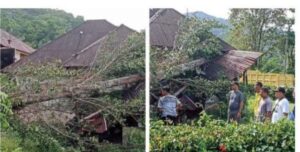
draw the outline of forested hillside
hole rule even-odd
[[[293,27],[294,23],[294,9],[230,9],[230,15],[228,19],[219,18],[205,13],[206,12],[198,11],[190,13],[191,16],[194,16],[201,20],[213,20],[222,25],[224,27],[218,28],[212,28],[211,30],[213,34],[219,37],[235,47],[236,48],[242,50],[247,50],[263,52],[266,54],[262,58],[254,68],[255,68],[264,72],[287,73],[294,74],[295,58],[294,60],[295,45],[294,43],[295,39],[295,35]]]
[[[62,10],[54,9],[0,9],[0,28],[1,28],[14,35],[30,45],[34,48],[38,48],[49,42],[64,33],[84,22],[84,18],[81,16],[75,16]]]
[[[295,9],[232,9],[230,15],[229,20],[232,27],[229,32],[226,41],[238,49],[245,50],[250,50],[262,52],[265,54],[260,60],[256,68],[262,71],[267,72],[284,73],[288,73],[295,74],[295,36],[294,27],[295,19],[294,17]]]
[[[223,28],[216,28],[212,29],[212,33],[217,36],[221,38],[221,39],[225,39],[228,34],[229,30],[231,26],[231,25],[227,19],[217,17],[213,16],[201,11],[198,11],[190,13],[190,15],[194,16],[201,20],[205,19],[208,20],[214,20],[218,22],[220,24],[224,26]]]

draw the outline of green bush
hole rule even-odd
[[[5,129],[9,127],[8,117],[12,114],[12,106],[11,102],[8,97],[7,94],[4,93],[0,91],[0,128],[3,129],[3,128]]]
[[[208,115],[202,115],[204,116],[192,125],[183,124],[176,126],[167,126],[161,121],[151,122],[151,133],[150,131],[151,138],[150,144],[151,151],[179,151],[198,152],[196,151],[209,152],[218,151],[221,147],[231,152],[242,152],[246,151],[265,152],[270,152],[295,151],[295,127],[293,122],[286,120],[284,120],[275,124],[265,123],[266,124],[258,123],[251,123],[238,125],[236,124],[229,124],[221,120],[212,120]]]

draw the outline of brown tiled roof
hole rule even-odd
[[[173,46],[177,32],[179,27],[179,23],[184,17],[184,16],[173,9],[161,9],[157,10],[153,10],[153,13],[150,19],[150,42],[151,46],[165,47],[169,48],[173,48]]]
[[[65,64],[65,66],[73,66],[80,67],[89,65],[95,55],[96,51],[100,45],[103,38],[113,31],[118,31],[117,33],[122,37],[127,36],[127,33],[134,31],[123,25],[118,28],[112,24],[105,20],[88,20],[77,27],[42,47],[32,54],[25,58],[15,63],[8,67],[8,69],[12,69],[20,65],[30,62],[30,63],[43,62],[56,61],[58,60]]]
[[[91,66],[96,62],[94,61],[98,58],[96,57],[102,54],[96,51],[103,51],[101,50],[100,49],[104,42],[105,44],[105,38],[107,38],[110,36],[114,36],[113,47],[116,48],[121,45],[121,43],[127,39],[129,35],[136,31],[131,29],[124,25],[119,26],[119,27],[112,31],[104,37],[98,40],[86,48],[78,52],[67,60],[64,64],[65,67],[80,67],[87,66],[85,67]]]
[[[34,49],[28,45],[24,42],[7,32],[2,29],[0,29],[0,43],[1,47],[12,48],[14,48],[18,50],[27,54],[29,54],[35,51],[34,50]]]

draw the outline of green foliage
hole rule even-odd
[[[62,10],[52,9],[2,9],[1,7],[0,13],[1,17],[0,27],[5,30],[31,45],[34,48],[38,48],[70,30],[82,23],[84,20],[82,16],[73,17],[75,16]]]
[[[141,148],[142,150],[145,144],[145,128],[125,127],[127,128],[123,128],[123,145],[132,146],[140,146],[140,150],[141,152]]]
[[[5,132],[0,132],[1,139],[0,142],[0,151],[5,152],[22,152],[22,150],[23,150],[21,146],[20,147],[21,139],[19,137],[11,135],[12,134],[3,133]]]
[[[211,59],[217,56],[222,54],[221,50],[220,41],[211,33],[211,29],[220,27],[220,26],[217,21],[211,20],[200,20],[195,17],[186,17],[180,24],[180,25],[176,39],[175,45],[175,49],[186,52],[190,58],[195,59],[197,59],[201,57],[207,59]]]
[[[295,151],[295,125],[293,122],[286,120],[274,124],[264,123],[266,124],[258,123],[253,123],[237,125],[238,124],[228,124],[221,120],[212,120],[208,115],[204,115],[197,121],[191,125],[182,124],[177,126],[166,126],[162,121],[152,122],[150,133],[151,139],[150,144],[151,151],[198,151],[209,152],[218,151],[221,147],[225,147],[227,151],[237,152],[246,151],[266,152]]]
[[[85,105],[86,106],[79,109],[80,113],[87,115],[91,113],[91,111],[96,111],[101,108],[101,113],[105,116],[107,120],[110,120],[110,123],[119,123],[125,126],[126,117],[129,116],[133,116],[140,126],[145,126],[145,118],[144,114],[145,106],[145,95],[144,90],[140,90],[140,92],[137,97],[127,101],[124,101],[123,96],[120,94],[113,93],[107,94],[103,94],[99,97],[95,98],[90,101],[93,103],[92,107],[95,110],[87,109],[91,106]]]
[[[11,127],[4,132],[0,132],[2,138],[0,142],[1,142],[0,150],[4,152],[39,152],[44,151],[59,152],[63,152],[64,148],[60,145],[58,140],[54,139],[54,136],[55,135],[51,134],[50,130],[47,130],[35,125],[29,125],[27,126],[23,124],[21,124],[16,121],[11,121]]]
[[[212,95],[216,95],[221,101],[227,101],[227,95],[230,90],[230,81],[225,79],[224,80],[220,79],[213,81],[208,80],[200,77],[193,77],[195,78],[185,79],[176,79],[178,80],[182,80],[186,83],[190,85],[191,86],[187,89],[187,93],[199,98],[208,98],[214,96]]]
[[[7,129],[9,127],[9,123],[8,119],[10,115],[12,115],[13,111],[12,113],[12,104],[7,94],[4,93],[0,91],[0,128],[3,129]]]
[[[10,76],[6,74],[0,73],[0,89],[1,91],[5,91],[7,93],[12,92],[16,90],[16,85],[15,81],[12,80]]]
[[[61,65],[61,64],[58,60],[57,62],[41,64],[27,64],[21,67],[16,68],[11,74],[20,79],[24,79],[25,80],[26,78],[40,81],[51,80],[59,80],[68,79],[72,77],[79,76],[77,75],[82,74],[82,70],[68,70],[65,68],[59,65]]]
[[[175,37],[175,40],[173,50],[166,50],[156,47],[152,47],[150,52],[151,58],[150,56],[151,62],[151,74],[152,74],[160,79],[165,77],[169,77],[173,75],[178,71],[176,66],[185,63],[189,62],[193,60],[202,58],[205,59],[211,59],[221,54],[222,54],[220,40],[210,32],[214,28],[222,27],[216,21],[212,20],[200,20],[195,17],[187,17],[179,23],[179,28],[178,32]]]
[[[120,56],[116,61],[106,73],[106,75],[111,76],[113,75],[115,77],[128,75],[133,74],[138,74],[144,75],[145,69],[145,34],[144,32],[140,33],[135,33],[129,36],[127,40],[125,41],[123,46],[116,50],[123,53]]]
[[[239,49],[246,50],[252,50],[261,52],[265,53],[263,57],[258,61],[258,68],[265,72],[273,72],[294,73],[295,65],[295,34],[293,29],[294,23],[294,15],[295,9],[232,9],[229,19],[232,27],[226,40],[235,47]]]

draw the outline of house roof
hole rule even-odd
[[[95,56],[96,51],[100,46],[102,41],[107,35],[113,31],[116,31],[117,35],[124,37],[129,35],[127,33],[134,31],[123,25],[117,27],[105,20],[88,20],[77,27],[59,37],[51,42],[40,48],[36,51],[27,57],[22,59],[8,67],[9,69],[13,69],[13,68],[28,62],[33,63],[40,63],[52,61],[60,61],[68,67],[74,67],[72,66],[80,67],[84,67],[89,65],[92,60]]]
[[[63,63],[65,67],[78,67],[87,66],[85,67],[92,66],[99,55],[100,57],[101,55],[101,49],[98,48],[105,47],[105,40],[109,38],[109,37],[113,37],[114,38],[113,42],[109,42],[112,43],[112,49],[119,47],[128,37],[131,34],[136,31],[131,29],[124,25],[122,25],[120,26],[112,31],[102,38],[96,41],[89,46],[85,48],[79,52],[76,53],[76,55],[72,55],[65,63]]]
[[[178,32],[179,26],[180,21],[185,17],[184,15],[174,9],[151,9],[150,12],[150,40],[151,46],[173,48],[177,32]],[[222,51],[225,52],[236,49],[224,41],[222,39],[218,38],[222,47]]]
[[[1,47],[10,48],[14,48],[24,53],[29,54],[35,51],[35,50],[24,42],[14,36],[2,29],[0,29],[0,43]]]
[[[179,27],[179,23],[184,16],[173,9],[153,9],[155,10],[150,11],[152,15],[150,18],[150,42],[151,46],[165,47],[172,48],[175,40],[175,37],[177,33]]]
[[[218,78],[219,74],[223,73],[226,76],[231,80],[238,77],[245,71],[251,67],[252,65],[256,63],[257,58],[264,54],[260,52],[249,51],[233,50],[230,50],[230,51],[216,59],[207,65],[205,72],[206,73],[206,77],[213,80]]]
[[[184,69],[186,70],[191,69],[197,66],[201,66],[206,65],[205,70],[206,75],[211,79],[216,79],[218,75],[219,75],[221,71],[230,79],[237,77],[241,74],[247,69],[251,67],[262,54],[262,53],[258,52],[242,51],[238,50],[229,44],[222,40],[223,39],[218,38],[221,46],[221,50],[223,54],[210,61],[201,62],[201,65],[197,64],[193,64],[194,60],[186,64],[190,65]],[[179,27],[179,23],[185,16],[173,9],[150,9],[150,40],[151,46],[166,48],[172,49],[174,45],[175,38]]]

